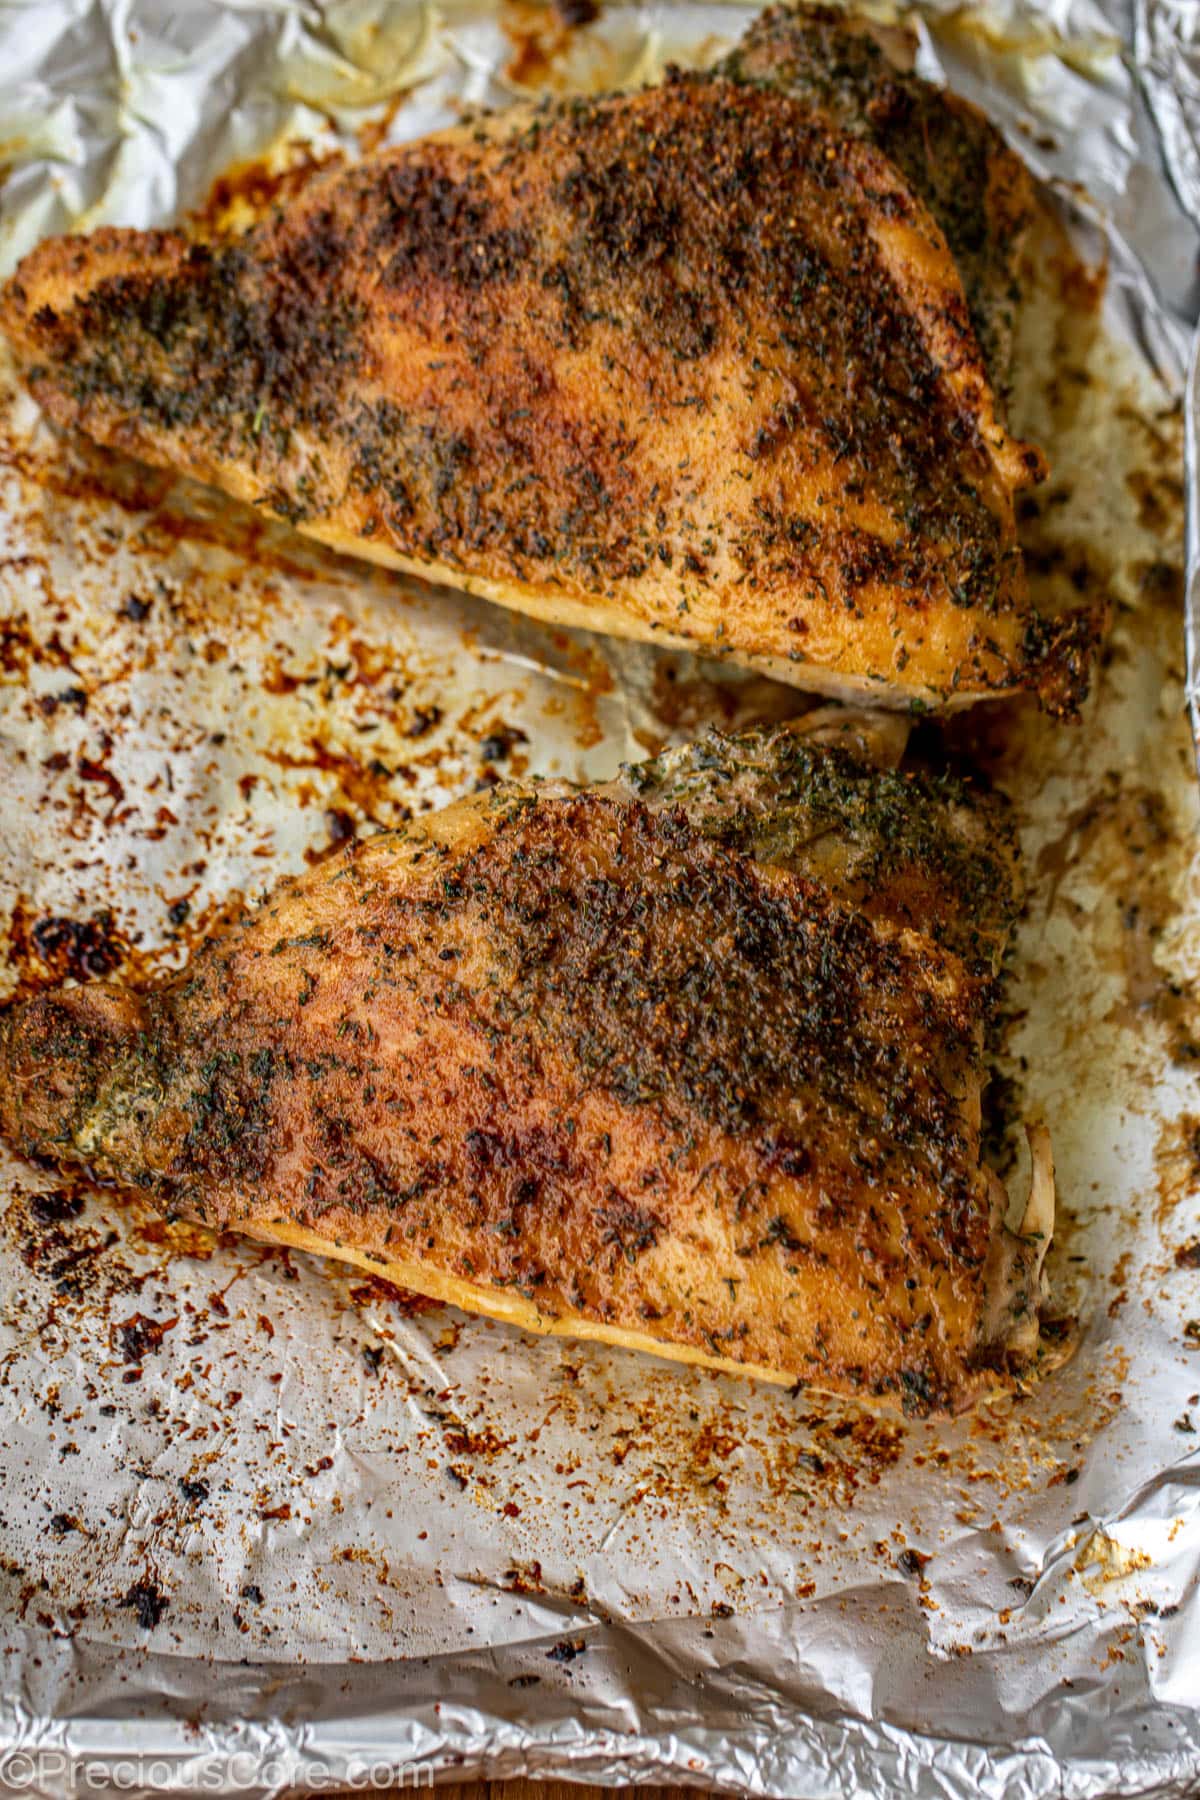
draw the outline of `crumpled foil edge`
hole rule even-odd
[[[1184,0],[1138,0],[1135,21],[1134,51],[1138,78],[1156,129],[1165,167],[1182,208],[1200,226],[1200,14]],[[1187,666],[1186,693],[1200,772],[1200,330],[1194,336],[1185,387],[1185,490],[1186,524],[1185,623]]]

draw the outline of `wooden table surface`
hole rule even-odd
[[[360,1790],[355,1795],[336,1796],[333,1800],[398,1800],[401,1795],[431,1793],[435,1800],[621,1800],[630,1793],[630,1789],[586,1786],[558,1781],[534,1781],[516,1779],[508,1781],[488,1781],[460,1784],[439,1785],[431,1789],[422,1784],[375,1791],[367,1796]],[[699,1800],[704,1790],[670,1786],[656,1786],[633,1789],[639,1800]]]
[[[630,1788],[592,1787],[558,1781],[517,1780],[461,1784],[433,1789],[435,1800],[451,1796],[456,1800],[601,1800],[626,1800],[630,1794],[637,1796],[637,1800],[703,1800],[704,1789],[665,1786]]]

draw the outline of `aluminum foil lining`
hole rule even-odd
[[[1200,960],[1196,803],[1181,600],[1200,601],[1195,515],[1186,572],[1181,471],[1200,218],[1197,13],[1185,3],[1019,0],[984,13],[947,6],[921,18],[921,64],[991,110],[1054,195],[1031,258],[1013,411],[1054,465],[1021,521],[1032,579],[1049,593],[1105,588],[1114,602],[1113,638],[1083,725],[1059,728],[1017,707],[951,728],[1015,795],[1034,887],[1016,958],[1001,1082],[1053,1131],[1063,1207],[1049,1274],[1064,1364],[1027,1393],[952,1422],[891,1419],[430,1309],[352,1272],[176,1226],[8,1159],[0,1160],[0,1667],[0,1784],[13,1791],[263,1793],[478,1775],[681,1781],[763,1795],[1187,1794],[1200,1782],[1200,1028],[1191,1003]],[[215,497],[57,438],[0,368],[0,913],[8,938],[1,983],[170,968],[224,905],[336,845],[515,770],[597,777],[704,724],[794,711],[794,692],[691,660],[548,628],[324,554]],[[530,0],[164,5],[158,0],[40,0],[0,8],[0,256],[6,269],[44,233],[111,221],[147,226],[204,203],[220,173],[229,212],[260,169],[399,140],[529,90],[585,91],[650,80],[667,60],[706,64],[741,32],[749,9],[725,4],[541,8]]]

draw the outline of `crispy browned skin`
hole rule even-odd
[[[1034,189],[1028,169],[982,112],[969,102],[913,74],[909,66],[916,40],[894,28],[881,28],[836,7],[778,5],[761,14],[720,69],[732,79],[780,85],[834,125],[874,143],[900,171],[931,212],[945,237],[963,283],[971,319],[994,388],[1004,391],[1011,363],[1014,316],[1020,297],[1018,275],[1020,251],[1034,212]]]
[[[406,1286],[533,1329],[594,1337],[772,1380],[897,1400],[912,1410],[960,1404],[997,1379],[1007,1349],[1028,1336],[1037,1283],[1001,1224],[1006,1196],[979,1163],[980,1046],[1004,941],[1020,896],[1011,831],[998,808],[952,783],[871,768],[856,751],[778,729],[726,739],[715,734],[599,792],[509,788],[462,803],[280,887],[258,911],[204,945],[184,973],[141,994],[103,983],[16,1003],[0,1020],[0,1129],[22,1153],[83,1164],[140,1192],[165,1211],[360,1262]],[[935,902],[945,925],[938,943],[915,920]]]
[[[1030,604],[1014,526],[1013,491],[1042,472],[1040,454],[1003,430],[947,242],[923,202],[880,150],[770,85],[682,75],[641,93],[515,113],[382,153],[320,178],[246,235],[201,242],[180,233],[109,231],[42,244],[6,286],[0,316],[36,396],[55,419],[155,463],[180,469],[278,513],[325,542],[561,622],[730,656],[817,692],[866,693],[887,704],[951,705],[1016,686],[1070,710],[1086,685],[1090,621],[1039,617]]]

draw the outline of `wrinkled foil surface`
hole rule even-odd
[[[812,1796],[1186,1795],[1200,1783],[1200,1042],[1190,1004],[1200,965],[1197,809],[1187,704],[1200,705],[1200,524],[1184,519],[1183,448],[1193,501],[1200,458],[1192,332],[1200,305],[1200,16],[1192,0],[1015,0],[986,12],[930,8],[920,22],[920,65],[988,108],[1045,182],[1055,209],[1034,246],[1012,413],[1049,451],[1054,473],[1022,521],[1033,579],[1051,592],[1108,589],[1114,632],[1083,724],[1060,728],[1018,706],[952,731],[991,765],[1018,804],[1033,893],[1017,947],[1000,1075],[1018,1112],[1045,1115],[1054,1137],[1061,1203],[1048,1310],[1063,1360],[1024,1392],[952,1421],[884,1417],[429,1308],[346,1269],[182,1227],[0,1156],[0,1789],[57,1796],[94,1789],[254,1794],[475,1775],[691,1782],[732,1792]],[[512,771],[594,777],[703,726],[795,711],[792,691],[683,658],[552,629],[325,554],[209,495],[57,438],[0,368],[0,991],[24,981],[170,969],[226,903],[360,835]],[[732,5],[612,5],[574,26],[524,0],[334,0],[12,2],[0,8],[0,262],[6,272],[43,234],[106,222],[155,225],[206,203],[218,175],[236,212],[239,171],[399,141],[529,90],[588,91],[651,80],[666,60],[707,64],[742,31],[750,10]]]

